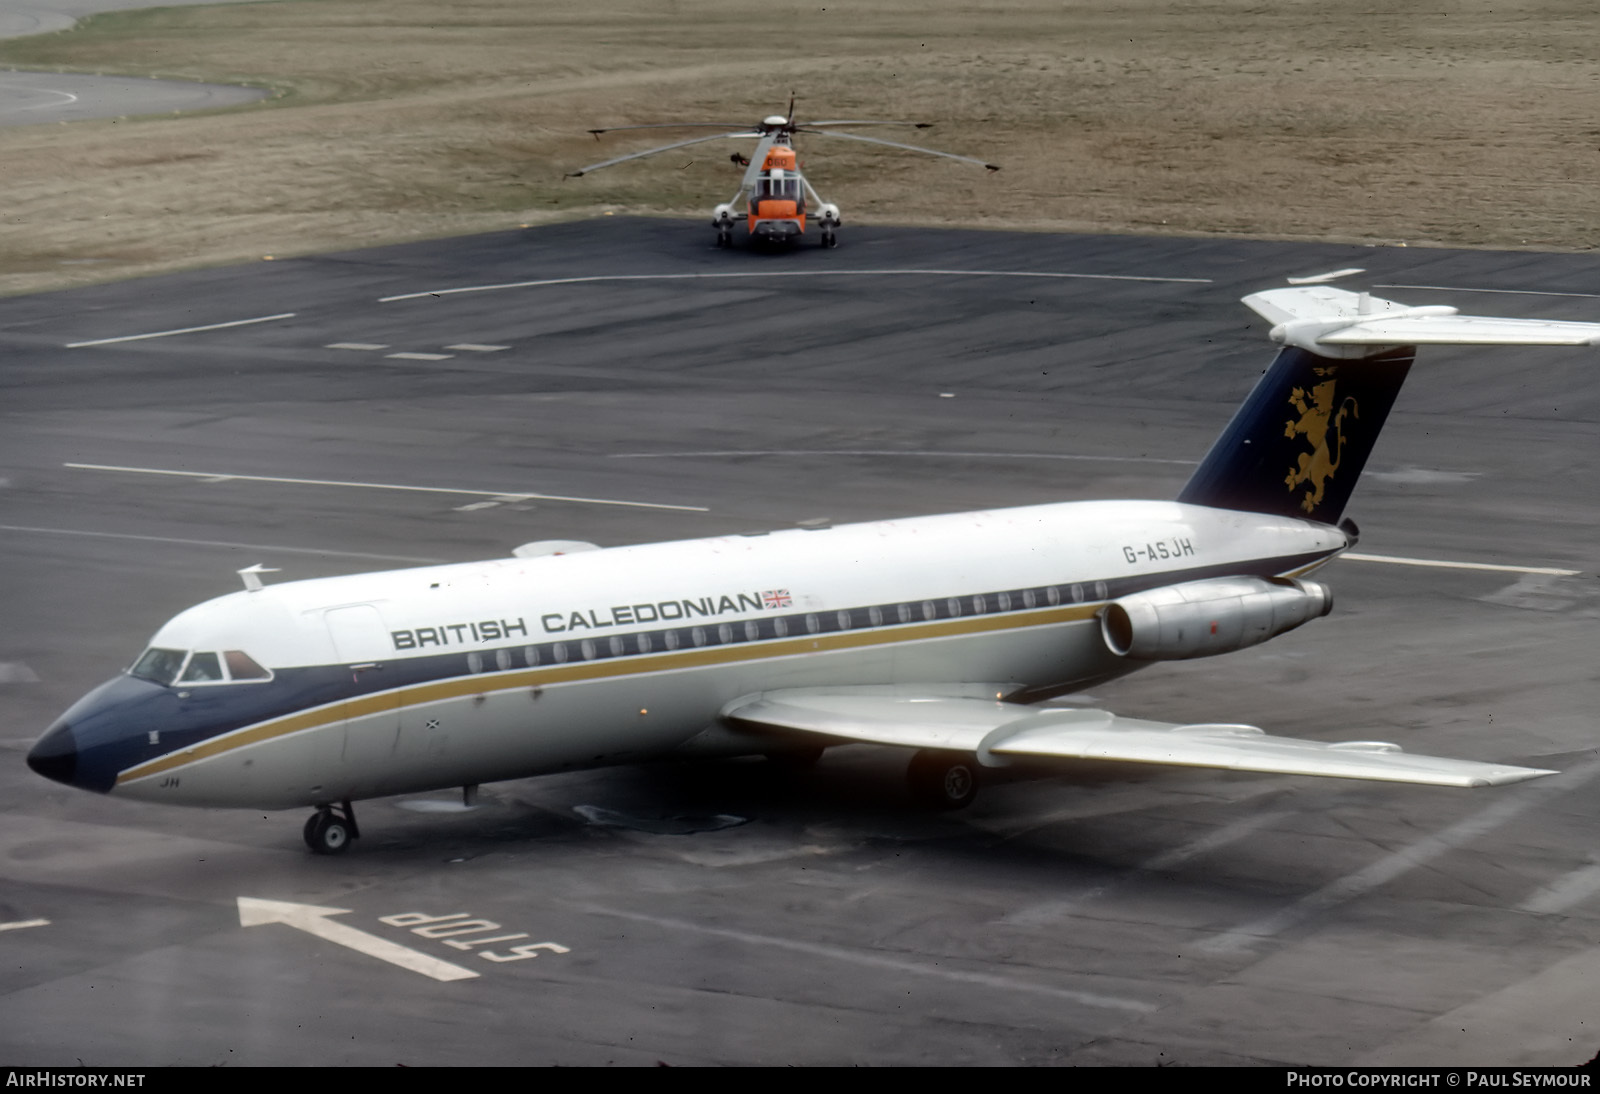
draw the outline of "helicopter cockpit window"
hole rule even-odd
[[[758,193],[758,197],[793,200],[799,200],[799,180],[790,176],[779,178],[762,178]]]
[[[196,652],[191,657],[189,663],[180,680],[185,683],[221,682],[224,678],[217,654],[208,652]]]
[[[130,675],[165,686],[170,685],[176,678],[186,656],[187,651],[157,648],[150,648],[144,652],[128,671]]]

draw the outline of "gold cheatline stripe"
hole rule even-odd
[[[784,639],[662,654],[655,653],[554,667],[523,670],[496,677],[494,687],[485,687],[485,676],[460,677],[357,698],[237,730],[120,772],[115,785],[136,781],[249,745],[353,718],[465,696],[512,690],[522,687],[593,680],[782,657],[810,651],[841,650],[951,636],[1019,629],[1092,618],[1104,604],[1096,602],[1049,609],[1031,610],[917,624]],[[1296,577],[1328,561],[1325,557],[1285,573]]]
[[[513,672],[492,678],[481,676],[459,677],[361,697],[247,727],[120,772],[115,785],[139,780],[237,749],[282,736],[372,714],[395,711],[452,698],[518,689],[523,687],[583,681],[776,658],[804,652],[849,649],[960,635],[1019,629],[1092,618],[1101,606],[1098,602],[1064,607],[898,626],[892,631],[882,628],[660,654],[656,653]]]

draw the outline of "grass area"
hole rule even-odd
[[[1585,250],[1600,244],[1600,62],[1592,48],[1595,19],[1589,0],[1444,0],[1363,10],[1308,0],[994,0],[822,0],[806,5],[725,0],[287,0],[271,3],[161,9],[94,17],[72,31],[0,43],[0,65],[270,85],[278,94],[262,104],[206,114],[0,128],[0,182],[7,198],[0,292],[33,291],[103,278],[499,228],[613,210],[702,217],[738,185],[726,146],[710,144],[571,180],[573,167],[671,138],[672,134],[588,137],[589,126],[704,119],[743,121],[782,111],[792,89],[800,116],[911,118],[938,123],[911,140],[1003,164],[1001,173],[818,137],[800,145],[812,182],[854,222],[951,224],[1037,229],[1242,235]]]

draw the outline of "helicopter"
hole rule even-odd
[[[591,164],[567,175],[572,179],[609,166],[708,141],[727,139],[755,139],[759,142],[749,157],[735,151],[729,160],[746,169],[738,191],[729,201],[716,206],[711,215],[719,249],[732,246],[736,224],[744,221],[750,239],[769,244],[795,243],[805,233],[809,219],[815,221],[822,247],[836,247],[842,218],[838,206],[823,200],[802,173],[792,139],[798,133],[827,136],[902,149],[978,165],[993,173],[999,166],[974,158],[884,139],[834,131],[828,127],[874,125],[928,128],[933,123],[917,122],[833,119],[800,124],[794,117],[794,100],[791,96],[787,115],[772,115],[749,127],[734,123],[666,123],[593,129],[588,131],[597,139],[604,133],[643,129],[714,128],[725,131],[677,142]]]

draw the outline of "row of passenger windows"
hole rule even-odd
[[[229,650],[218,652],[177,650],[152,647],[144,652],[128,671],[130,675],[163,685],[263,681],[271,678],[271,673],[242,650]]]
[[[599,659],[811,635],[997,613],[1082,602],[1089,591],[1098,600],[1109,595],[1105,581],[1089,585],[1051,586],[988,594],[797,615],[781,616],[595,638],[586,638],[467,654],[468,668],[472,673],[526,667],[538,667]]]

